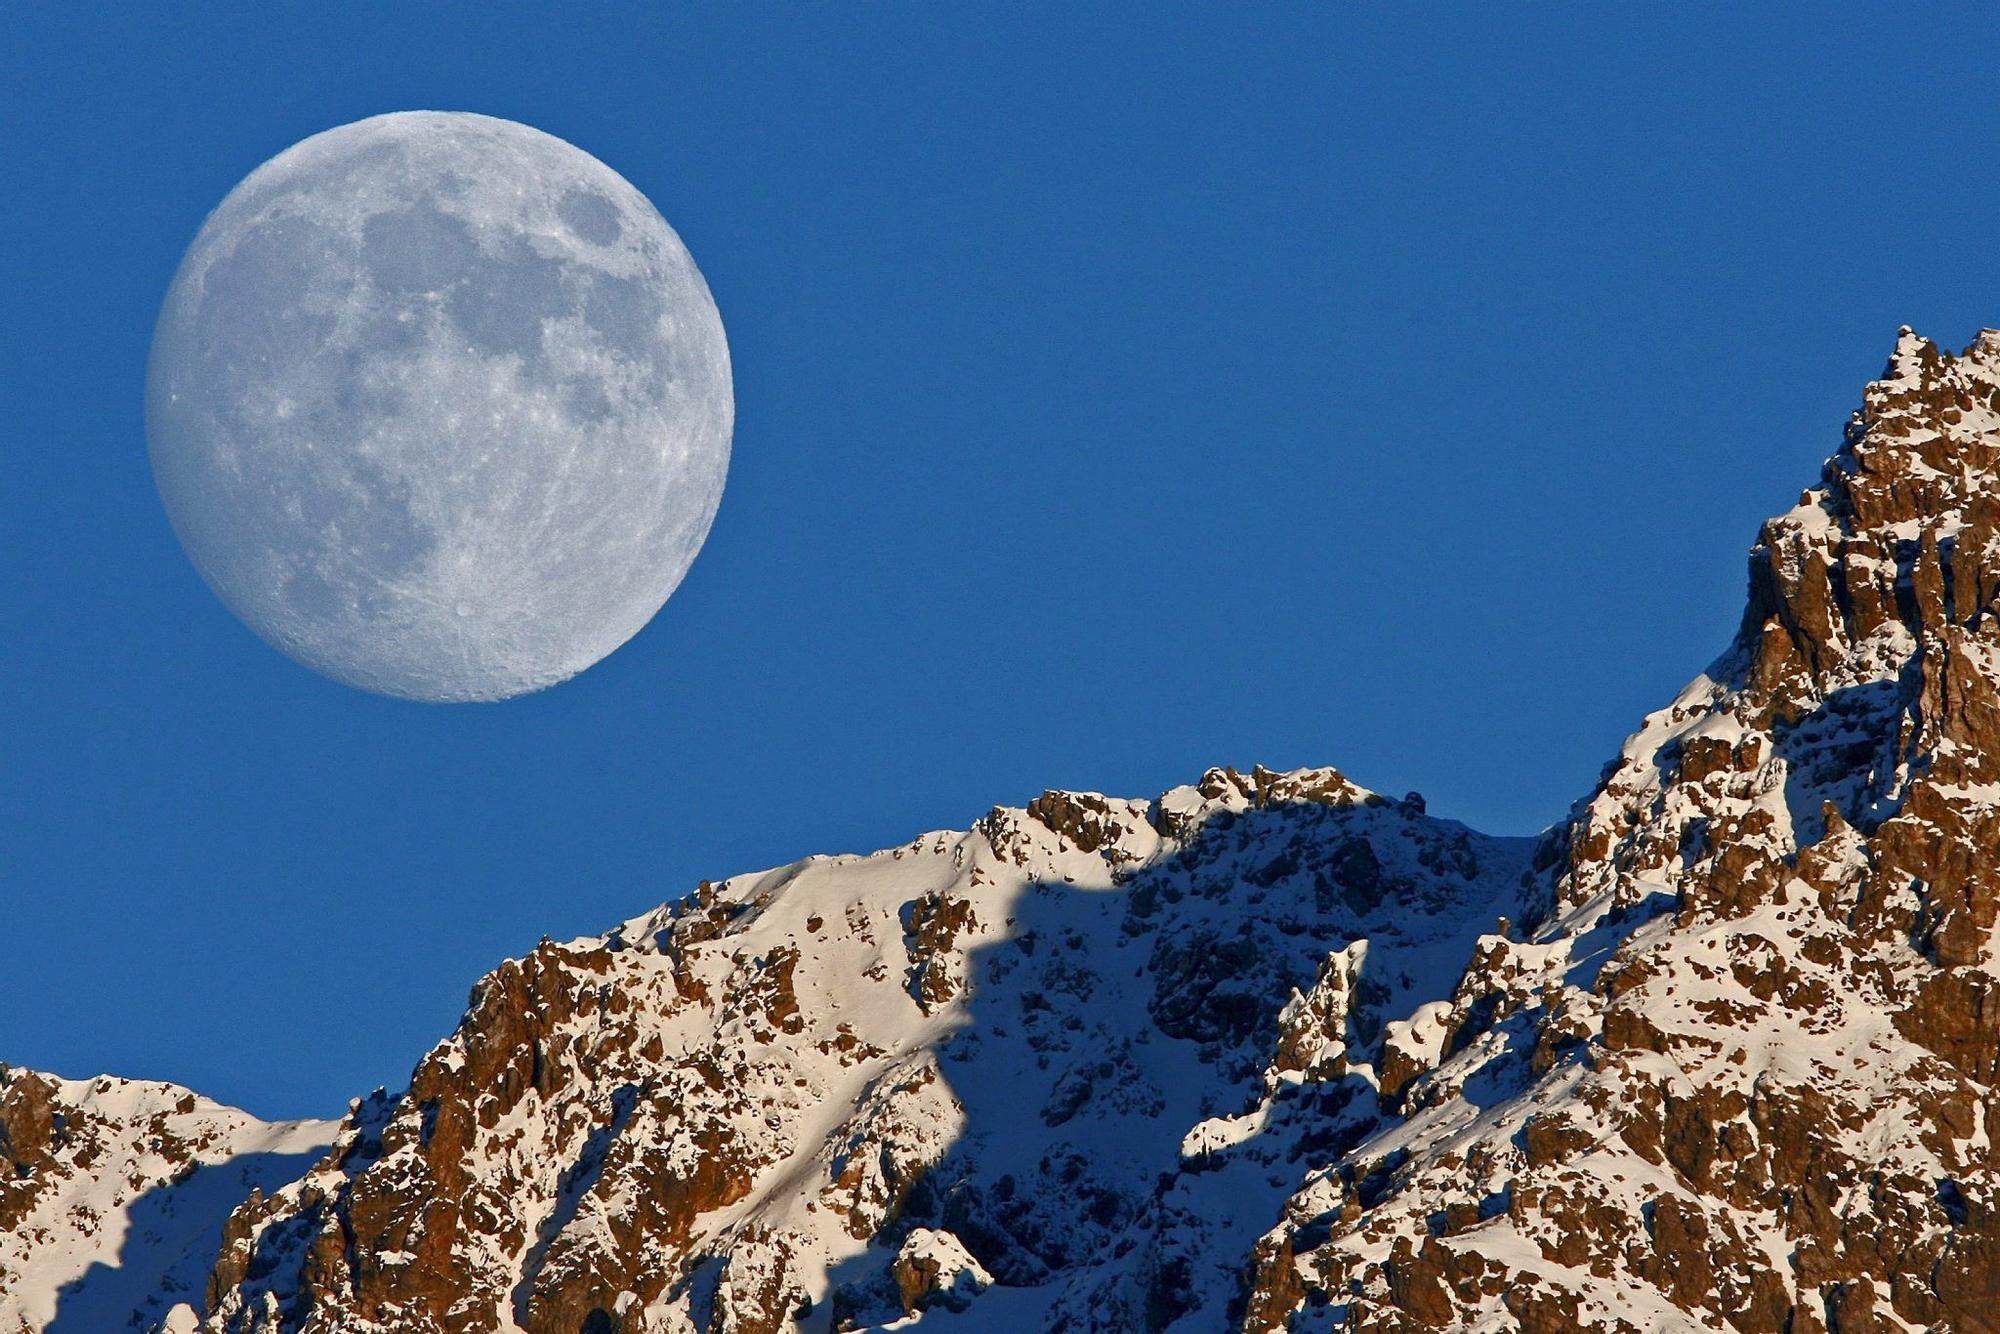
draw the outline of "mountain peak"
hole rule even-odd
[[[230,1211],[254,1189],[276,1189],[308,1167],[333,1137],[334,1122],[266,1123],[171,1084],[105,1076],[73,1080],[0,1064],[0,1329],[45,1328],[108,1329],[163,1319],[172,1303],[200,1295]]]

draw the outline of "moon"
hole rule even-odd
[[[725,484],[735,412],[727,341],[709,288],[680,239],[639,190],[585,151],[525,125],[481,115],[422,111],[378,116],[311,136],[257,168],[207,218],[173,278],[153,339],[147,379],[146,430],[157,487],[174,530],[199,573],[235,616],[278,650],[335,680],[385,695],[424,701],[498,700],[545,688],[588,668],[639,632],[675,591],[707,536]]]

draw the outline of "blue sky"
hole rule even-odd
[[[825,851],[873,849],[1060,786],[1149,795],[1220,763],[1325,764],[1496,833],[1537,830],[1584,792],[1625,733],[1722,648],[1736,624],[1754,529],[1808,485],[1904,322],[1956,347],[2000,317],[1993,20],[1969,2],[1903,10],[1383,7],[909,7],[555,11],[466,6],[82,11],[14,6],[0,20],[0,395],[7,406],[0,505],[0,1060],[173,1079],[268,1115],[324,1114],[407,1069],[454,1021],[475,978],[539,939],[595,932],[711,878]],[[573,683],[500,706],[423,707],[354,693],[268,650],[215,602],[178,549],[154,495],[141,426],[144,355],[166,282],[208,208],[270,154],[330,125],[405,108],[467,109],[522,120],[590,150],[648,194],[691,246],[730,329],[739,411],[732,476],[712,538],[679,594],[637,639]]]

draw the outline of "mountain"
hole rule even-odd
[[[182,1297],[200,1298],[228,1217],[250,1192],[282,1186],[319,1159],[333,1138],[336,1122],[265,1123],[170,1084],[110,1078],[66,1080],[0,1065],[0,1330],[97,1334],[116,1329],[154,1327]]]
[[[871,856],[821,858],[716,883],[596,938],[542,946],[482,979],[457,1030],[422,1059],[405,1093],[358,1100],[315,1162],[246,1197],[227,1218],[203,1292],[163,1317],[173,1331],[532,1331],[536,1334],[716,1334],[911,1326],[949,1330],[2000,1331],[2000,946],[2000,332],[1952,357],[1906,330],[1817,484],[1757,535],[1742,626],[1720,659],[1642,725],[1567,819],[1537,840],[1491,839],[1326,770],[1216,770],[1150,801],[1061,792]],[[0,1206],[53,1189],[14,1078],[0,1102],[0,1151],[17,1169]],[[24,1249],[19,1218],[1,1214],[13,1270],[51,1293],[87,1236],[59,1219]],[[74,1189],[126,1180],[125,1159],[70,1157]],[[31,1329],[49,1311],[15,1301]]]
[[[1217,771],[1150,804],[1063,793],[868,857],[819,858],[714,885],[598,939],[545,945],[480,982],[460,1030],[423,1059],[405,1096],[364,1105],[314,1171],[232,1219],[212,1288],[219,1329],[308,1327],[464,1330],[778,1330],[805,1307],[819,1324],[894,1320],[908,1308],[976,1301],[1019,1329],[1058,1319],[1136,1329],[1147,1311],[1218,1315],[1240,1285],[1243,1262],[1317,1158],[1376,1094],[1346,1049],[1381,1039],[1380,1021],[1447,994],[1479,936],[1521,900],[1533,845],[1486,838],[1359,789],[1331,770],[1281,775]]]

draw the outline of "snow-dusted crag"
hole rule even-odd
[[[233,1219],[209,1295],[216,1329],[752,1331],[867,1326],[932,1312],[988,1312],[1005,1327],[1140,1328],[1184,1317],[1205,1328],[1237,1319],[1247,1256],[1322,1156],[1337,1154],[1372,1120],[1383,1025],[1448,992],[1479,936],[1523,900],[1532,843],[1484,838],[1358,788],[1333,771],[1217,772],[1149,803],[1061,792],[871,857],[821,858],[716,884],[600,938],[543,947],[481,981],[461,1029],[422,1061],[406,1096],[358,1106],[327,1158],[296,1184],[246,1205]]]
[[[1215,770],[1150,802],[1060,792],[873,856],[825,858],[715,883],[599,938],[543,946],[480,981],[461,1026],[420,1063],[407,1093],[358,1101],[311,1169],[248,1196],[230,1216],[204,1290],[167,1316],[170,1329],[732,1333],[907,1326],[997,1330],[2000,1330],[2000,953],[2000,333],[1953,357],[1906,332],[1817,485],[1759,534],[1741,633],[1717,663],[1644,724],[1569,819],[1536,841],[1487,838],[1324,771]],[[36,1245],[10,1200],[46,1197],[35,1129],[0,1097],[0,1154],[21,1180],[0,1185],[0,1282],[27,1273],[46,1295],[85,1242]],[[8,1306],[36,1329],[51,1303]],[[72,1181],[119,1175],[71,1163]]]
[[[49,1329],[84,1334],[156,1326],[173,1304],[200,1298],[227,1217],[252,1189],[281,1187],[323,1154],[336,1128],[335,1122],[266,1123],[168,1084],[110,1078],[65,1080],[0,1065],[0,1334]]]
[[[1535,922],[1484,940],[1453,992],[1449,1039],[1384,1106],[1392,1119],[1290,1200],[1254,1286],[1272,1329],[1300,1308],[1376,1329],[2000,1330],[2000,1188],[1993,1139],[2000,1040],[2000,618],[2000,334],[1988,332],[1956,359],[1906,331],[1818,486],[1765,526],[1752,556],[1749,606],[1735,646],[1630,739],[1593,796],[1545,840]]]

